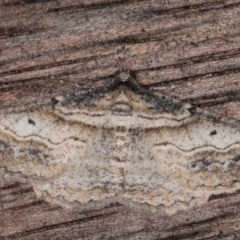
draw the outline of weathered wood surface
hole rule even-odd
[[[125,66],[134,71],[139,82],[144,85],[157,87],[163,94],[191,103],[220,115],[240,120],[240,0],[183,0],[179,1],[171,0],[134,1],[88,0],[49,1],[43,0],[1,0],[0,5],[0,107],[16,106],[33,102],[42,102],[63,92],[70,92],[77,89],[101,86],[109,82],[115,71]],[[134,211],[118,204],[96,211],[81,212],[66,210],[38,200],[30,186],[0,179],[0,239],[166,239],[240,239],[240,192],[231,194],[211,197],[208,203],[201,207],[188,211],[183,211],[171,216],[154,215]]]

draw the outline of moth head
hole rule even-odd
[[[115,75],[114,79],[104,88],[104,91],[105,93],[116,89],[121,86],[126,86],[136,92],[144,92],[144,90],[136,81],[135,75],[133,72],[126,68],[124,68],[119,71],[116,72]]]
[[[119,72],[118,76],[117,76],[120,82],[125,82],[129,81],[130,77],[131,79],[132,77],[131,75],[134,73],[131,73],[129,69],[125,68],[124,68]]]

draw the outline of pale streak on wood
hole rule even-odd
[[[189,104],[185,104],[154,93],[141,88],[135,81],[128,70],[124,69],[110,84],[107,88],[101,91],[89,92],[81,92],[74,96],[62,96],[53,100],[52,104],[23,110],[11,108],[0,114],[0,173],[7,179],[12,179],[33,184],[37,196],[47,201],[71,208],[79,208],[83,210],[102,208],[114,202],[118,202],[136,209],[154,212],[158,211],[173,214],[179,210],[185,210],[205,203],[212,194],[229,193],[240,189],[240,173],[239,169],[240,161],[240,128],[238,124],[224,119],[218,119],[210,114],[196,109]]]

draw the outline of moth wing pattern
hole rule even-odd
[[[42,109],[37,109],[30,111],[21,111],[19,112],[14,110],[0,116],[0,169],[6,176],[10,176],[22,181],[31,182],[47,181],[61,174],[69,169],[74,162],[81,155],[85,148],[86,143],[84,139],[79,139],[77,132],[81,130],[73,125],[67,125],[62,119],[55,116],[51,111]]]
[[[0,116],[0,172],[5,178],[33,184],[37,196],[51,202],[70,208],[76,207],[82,209],[94,209],[103,207],[114,201],[122,190],[122,169],[118,167],[114,159],[106,159],[106,151],[110,151],[104,144],[105,137],[100,128],[95,126],[99,120],[97,116],[91,123],[87,112],[79,110],[78,108],[64,107],[53,109],[48,106],[30,111],[25,110],[21,111],[14,110]],[[90,125],[85,125],[86,121]]]
[[[83,210],[98,209],[115,202],[119,202],[135,209],[173,214],[179,210],[186,210],[205,203],[212,194],[230,193],[240,189],[240,128],[238,123],[218,118],[191,106],[151,92],[138,85],[128,71],[124,70],[111,82],[111,86],[102,91],[81,93],[60,97],[54,101],[54,105],[49,104],[21,109],[15,108],[10,108],[0,113],[0,174],[9,179],[31,183],[38,197],[65,207],[78,208]]]
[[[188,104],[182,104],[181,110],[176,113],[166,116],[170,111],[160,113],[150,122],[146,121],[145,125],[150,126],[143,132],[143,138],[147,149],[151,149],[146,158],[139,158],[138,163],[134,165],[130,160],[125,170],[126,174],[125,179],[125,186],[128,190],[123,195],[123,201],[132,206],[138,209],[144,209],[152,212],[159,211],[173,214],[179,210],[184,210],[193,208],[207,202],[210,196],[225,193],[232,193],[240,188],[240,133],[239,124],[224,118],[221,119],[201,110],[195,108]]]

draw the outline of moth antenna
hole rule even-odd
[[[131,80],[131,82],[134,86],[139,92],[145,92],[145,89],[142,88],[130,74],[129,76]]]
[[[108,85],[103,88],[102,92],[108,91],[109,90],[113,88],[119,84],[119,80],[117,79],[118,77],[117,75]]]

